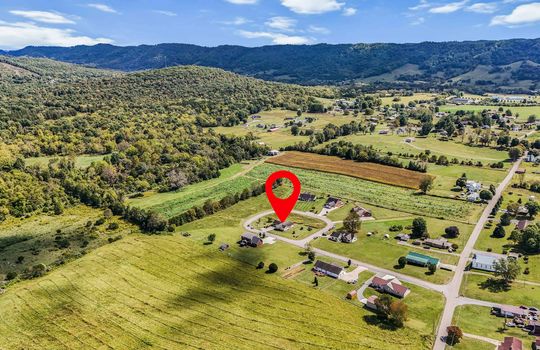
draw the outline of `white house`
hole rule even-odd
[[[474,269],[482,270],[491,272],[495,271],[494,267],[494,263],[499,260],[499,258],[495,256],[486,254],[477,254],[479,253],[475,254],[473,258],[471,267]]]
[[[479,194],[475,192],[472,192],[467,195],[467,201],[471,202],[475,202],[479,200],[480,200],[480,198]]]
[[[472,180],[468,180],[466,183],[466,187],[469,192],[475,192],[480,191],[482,187],[481,183]]]

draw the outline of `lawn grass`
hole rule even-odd
[[[511,288],[507,290],[501,290],[487,281],[492,277],[489,276],[473,274],[465,274],[461,289],[461,294],[470,298],[490,301],[503,304],[535,306],[536,307],[540,306],[540,286],[527,284],[515,281],[511,284]]]
[[[287,221],[294,223],[294,227],[284,232],[276,230],[269,231],[273,234],[294,239],[302,239],[324,228],[326,225],[324,221],[310,217],[293,213],[288,216]],[[275,220],[278,220],[277,215],[272,214],[255,221],[252,225],[254,228],[261,229],[272,225]]]
[[[481,306],[471,305],[465,305],[456,307],[453,319],[453,324],[458,326],[466,333],[482,336],[496,340],[503,341],[504,337],[511,336],[519,338],[524,341],[525,349],[529,346],[534,337],[530,336],[525,332],[518,328],[509,328],[503,329],[505,319],[490,314],[490,308]],[[458,347],[450,347],[450,349],[461,349]],[[493,345],[491,345],[491,349],[493,349]]]
[[[448,282],[454,273],[439,269],[436,273],[432,275],[428,273],[427,268],[423,268],[409,265],[402,269],[397,266],[397,261],[399,257],[407,255],[408,252],[415,249],[406,246],[398,245],[393,239],[385,240],[382,233],[371,237],[367,237],[364,232],[367,226],[365,222],[356,242],[349,244],[333,242],[324,237],[315,240],[311,246],[345,256],[391,270],[406,274],[440,284]],[[425,253],[441,259],[444,263],[455,264],[458,258],[450,255],[437,254],[430,251]]]
[[[16,272],[20,275],[24,270],[39,264],[44,264],[49,267],[60,265],[67,261],[75,259],[98,247],[108,243],[108,239],[127,235],[138,230],[135,226],[128,224],[117,217],[108,218],[104,224],[98,226],[94,224],[96,220],[103,217],[103,211],[80,205],[67,209],[62,215],[54,216],[45,214],[37,215],[27,219],[10,218],[0,225],[0,282],[8,272]],[[119,227],[114,230],[109,230],[108,226],[112,223],[117,223]],[[91,226],[86,226],[89,221]]]
[[[446,346],[446,350],[494,350],[495,346],[493,344],[486,342],[478,340],[465,337],[459,342],[459,343],[453,346],[449,346],[449,345]]]
[[[487,188],[491,185],[498,185],[504,179],[507,174],[505,170],[498,170],[485,167],[464,166],[458,165],[444,166],[432,164],[428,164],[428,173],[435,176],[433,187],[429,194],[432,194],[446,196],[458,196],[460,192],[451,192],[452,188],[455,187],[456,180],[466,173],[468,179],[480,182]]]

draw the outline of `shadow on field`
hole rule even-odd
[[[492,278],[488,278],[488,279],[478,284],[478,286],[482,289],[486,289],[491,292],[496,293],[502,292],[506,292],[510,290],[510,286],[504,280]]]
[[[396,331],[399,329],[394,325],[376,315],[366,315],[364,316],[363,317],[364,321],[370,325],[376,326],[383,330]]]

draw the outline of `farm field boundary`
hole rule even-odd
[[[346,160],[335,157],[316,154],[312,153],[294,152],[287,152],[278,156],[268,159],[267,163],[332,173],[349,176],[392,185],[413,189],[418,189],[421,181],[426,175],[421,173],[399,168],[373,163],[364,162],[362,163],[351,160]]]

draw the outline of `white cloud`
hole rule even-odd
[[[271,39],[274,44],[281,45],[297,45],[312,43],[312,39],[306,37],[300,36],[291,36],[280,33],[264,32],[255,32],[242,30],[238,32],[241,36],[249,39],[266,38]]]
[[[91,3],[87,5],[90,7],[96,9],[103,12],[112,13],[118,13],[116,10],[109,6],[105,4],[97,3]]]
[[[462,9],[467,4],[468,0],[464,0],[464,1],[448,3],[448,4],[436,7],[431,8],[428,12],[439,14],[443,14],[452,13]]]
[[[315,25],[311,25],[308,27],[308,31],[312,33],[325,34],[330,34],[331,31],[328,28],[316,26]]]
[[[293,29],[296,25],[297,21],[294,19],[286,17],[276,16],[278,17],[273,17],[268,20],[265,24],[269,27],[275,29],[283,31],[292,31]]]
[[[415,11],[420,10],[431,7],[432,5],[426,0],[420,0],[419,4],[415,5],[417,6],[409,7],[409,10]]]
[[[518,6],[513,10],[511,14],[506,15],[496,16],[492,19],[491,24],[492,26],[497,25],[515,26],[525,24],[540,22],[540,5],[539,1],[534,3],[526,4]]]
[[[11,10],[10,13],[14,15],[23,17],[39,22],[55,24],[72,24],[76,23],[73,20],[69,19],[62,15],[57,13],[44,11],[33,11]]]
[[[234,19],[229,21],[225,21],[217,22],[226,25],[233,25],[237,26],[245,24],[252,22],[251,21],[243,17],[237,17]]]
[[[173,17],[177,16],[177,13],[171,11],[163,10],[155,10],[152,12],[163,15]]]
[[[0,21],[0,46],[5,49],[16,49],[31,45],[50,46],[63,46],[86,45],[94,45],[100,43],[113,43],[113,40],[108,38],[93,38],[86,36],[77,35],[75,31],[70,29],[62,29],[39,26],[33,23],[19,22],[9,23]]]
[[[425,18],[423,17],[419,17],[417,18],[410,23],[411,25],[415,25],[414,26],[423,24],[425,22]]]
[[[228,2],[233,4],[242,5],[250,5],[255,4],[259,1],[257,0],[225,0]]]
[[[343,11],[343,15],[346,16],[353,16],[357,13],[357,9],[355,8],[345,8]]]
[[[496,12],[498,8],[497,3],[476,3],[469,6],[466,9],[466,11],[480,13],[490,14]]]
[[[341,10],[345,3],[342,3],[335,0],[281,0],[282,5],[288,8],[292,11],[301,14],[320,14],[328,12]]]

